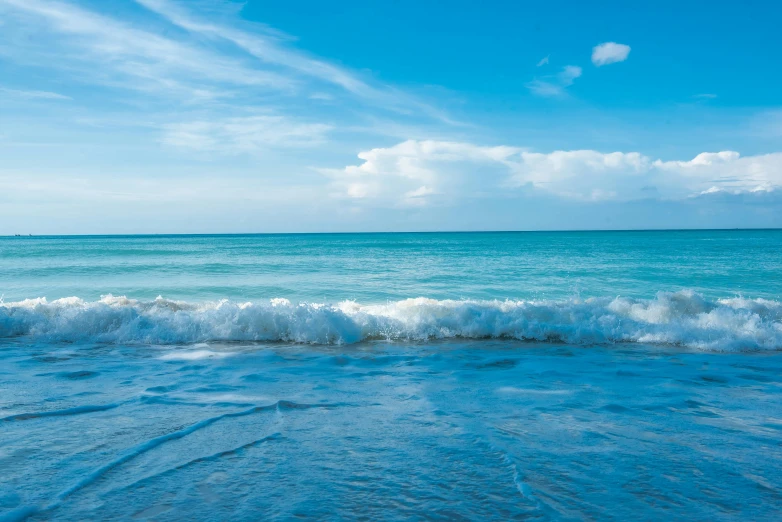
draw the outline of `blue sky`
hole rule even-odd
[[[122,233],[736,227],[782,227],[782,132],[780,4],[761,2],[658,2],[635,5],[625,2],[309,2],[140,0],[92,1],[0,0],[0,233]]]

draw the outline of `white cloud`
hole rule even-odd
[[[289,89],[294,85],[291,80],[274,72],[254,69],[234,58],[221,55],[142,29],[133,28],[124,23],[64,2],[36,0],[0,0],[0,6],[8,13],[17,17],[16,30],[34,32],[50,43],[46,51],[34,48],[28,51],[49,53],[37,58],[49,65],[75,69],[81,72],[80,80],[148,91],[168,91],[178,96],[187,93],[200,98],[217,84],[261,87],[278,89]],[[29,56],[18,47],[15,54],[20,61]],[[52,60],[52,54],[59,52],[57,58]]]
[[[534,95],[545,97],[559,97],[564,96],[565,90],[562,85],[550,82],[550,81],[535,79],[525,85]]]
[[[309,99],[313,100],[326,101],[332,101],[334,100],[334,96],[330,94],[321,92],[315,92],[309,96]]]
[[[655,161],[654,166],[657,170],[678,176],[682,182],[692,187],[694,192],[699,187],[708,186],[705,190],[716,187],[722,190],[735,193],[742,192],[752,192],[770,190],[782,187],[782,153],[776,153],[754,156],[741,157],[739,153],[734,151],[723,151],[716,153],[701,153],[691,160],[687,161]]]
[[[166,0],[135,0],[147,9],[138,17],[115,17],[59,0],[0,0],[0,17],[13,21],[4,32],[0,51],[4,56],[21,64],[53,69],[73,77],[78,83],[139,92],[144,98],[139,102],[147,105],[163,96],[178,103],[225,105],[254,108],[261,97],[278,96],[276,107],[295,99],[325,99],[333,89],[343,89],[348,95],[342,102],[351,102],[366,111],[391,111],[411,118],[436,120],[441,123],[456,124],[445,112],[409,93],[310,55],[292,46],[291,38],[265,25],[246,22],[236,16],[236,4],[215,1],[185,3]],[[291,112],[299,112],[301,107],[291,106]]]
[[[175,123],[164,126],[163,143],[170,146],[201,151],[214,151],[227,154],[260,152],[271,147],[295,147],[316,145],[325,141],[326,133],[333,128],[329,125],[317,123],[304,123],[279,115],[258,115],[247,117],[237,117],[218,120],[210,120]]]
[[[466,143],[438,141],[421,141],[409,140],[388,148],[378,148],[359,153],[358,157],[363,161],[362,165],[345,167],[341,170],[322,170],[333,179],[334,195],[350,198],[380,200],[392,205],[413,206],[425,205],[438,198],[447,201],[469,192],[479,191],[485,186],[495,185],[507,174],[508,158],[518,153],[519,149],[508,147],[484,147]]]
[[[549,61],[550,55],[547,55],[547,56],[543,58],[538,62],[536,66],[539,67],[540,67],[549,63]]]
[[[531,185],[542,190],[556,193],[561,196],[579,199],[615,199],[627,191],[628,182],[635,185],[639,183],[638,178],[647,172],[650,160],[637,152],[624,153],[620,152],[602,153],[591,150],[576,150],[572,151],[556,151],[549,153],[522,152],[512,172],[510,182],[518,186]]]
[[[679,161],[654,160],[638,152],[618,152],[604,153],[592,150],[555,151],[547,153],[533,152],[522,148],[503,146],[489,147],[460,142],[424,141],[409,140],[391,147],[373,149],[359,154],[362,164],[324,172],[332,178],[332,185],[336,196],[390,205],[419,206],[437,202],[446,203],[483,196],[505,197],[517,190],[536,190],[565,198],[585,201],[606,200],[625,201],[653,196],[668,199],[680,199],[710,191],[721,190],[733,193],[773,190],[782,187],[782,153],[741,158],[737,152],[701,153],[691,160]]]
[[[525,86],[534,94],[545,97],[563,97],[566,93],[566,87],[571,86],[574,82],[574,80],[582,75],[582,71],[581,67],[568,65],[563,68],[561,72],[555,75],[544,76],[540,79],[536,79],[530,82]]]
[[[72,98],[68,96],[53,92],[34,90],[19,90],[0,87],[0,93],[12,97],[27,99],[63,100],[71,100]]]
[[[582,75],[582,71],[581,67],[569,65],[564,67],[562,72],[560,73],[559,77],[563,85],[568,86],[572,85],[574,80]]]
[[[323,61],[309,57],[299,52],[284,48],[276,32],[267,32],[260,34],[253,34],[241,30],[196,19],[176,3],[165,0],[135,0],[141,5],[167,18],[170,22],[191,32],[229,41],[256,57],[268,63],[282,66],[341,86],[349,91],[359,94],[369,94],[373,90],[367,84],[346,71]]]
[[[593,48],[592,57],[593,64],[599,67],[610,64],[625,61],[628,57],[631,50],[630,46],[613,42],[606,42],[598,45]]]
[[[413,110],[422,111],[432,117],[451,123],[448,117],[436,108],[396,89],[380,85],[372,85],[350,71],[286,46],[283,38],[279,32],[255,23],[252,32],[225,25],[209,22],[193,16],[178,3],[167,0],[135,0],[136,2],[166,18],[172,23],[190,32],[211,38],[230,42],[266,64],[282,67],[296,73],[340,87],[362,99],[396,110],[408,111]]]
[[[701,153],[691,160],[685,161],[672,161],[664,162],[657,160],[656,165],[663,168],[675,168],[682,169],[693,168],[702,166],[709,167],[719,164],[724,164],[736,162],[740,157],[740,153],[733,151],[722,151],[717,153]]]

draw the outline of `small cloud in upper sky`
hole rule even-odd
[[[716,99],[718,96],[716,94],[708,93],[700,93],[702,94],[697,94],[693,96],[694,98],[699,99]]]
[[[538,62],[536,66],[539,67],[540,67],[549,63],[549,59],[550,55],[547,55],[547,56],[543,58]]]
[[[631,50],[630,46],[613,42],[606,42],[598,45],[593,48],[592,57],[592,61],[595,66],[601,66],[624,61],[627,59]]]
[[[582,68],[577,66],[569,65],[563,68],[561,72],[555,75],[546,76],[541,79],[536,79],[526,84],[527,88],[534,94],[546,97],[559,97],[565,95],[565,88],[573,84],[574,80],[582,75]]]
[[[569,65],[564,67],[562,72],[558,75],[563,85],[567,86],[572,85],[574,80],[582,75],[582,67]]]
[[[564,95],[564,88],[560,85],[548,81],[540,80],[534,80],[526,84],[526,87],[535,95],[546,97],[559,97]]]

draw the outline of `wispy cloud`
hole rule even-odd
[[[279,32],[257,24],[253,25],[254,33],[234,26],[212,23],[199,18],[190,13],[178,3],[167,0],[134,0],[139,4],[164,17],[172,23],[192,33],[218,40],[228,41],[265,63],[339,87],[360,98],[388,109],[402,111],[422,111],[431,117],[450,123],[454,123],[439,109],[393,87],[382,85],[373,85],[359,77],[356,73],[330,63],[288,46],[286,42]]]
[[[591,60],[593,64],[598,67],[606,65],[626,61],[631,50],[630,46],[613,42],[606,42],[598,45],[593,48]]]
[[[37,0],[0,0],[0,6],[8,15],[17,17],[16,30],[37,32],[42,38],[60,38],[46,52],[51,53],[59,51],[57,58],[48,64],[55,67],[74,67],[84,74],[79,80],[89,81],[142,90],[168,91],[180,96],[184,92],[200,98],[214,86],[236,85],[283,89],[291,89],[291,79],[270,71],[253,69],[237,60],[142,29],[135,28],[111,18],[64,2]],[[19,48],[16,59],[23,60],[28,56]]]
[[[136,0],[136,2],[166,18],[172,23],[188,31],[217,39],[227,40],[264,62],[280,66],[339,86],[355,94],[372,97],[380,95],[375,89],[349,72],[326,62],[306,55],[301,52],[285,48],[279,38],[279,33],[267,31],[252,33],[224,25],[215,24],[197,19],[178,4],[167,0]],[[256,30],[265,26],[255,25]]]
[[[560,97],[564,95],[565,91],[562,85],[556,84],[549,81],[536,79],[527,83],[526,86],[534,95],[545,97]]]
[[[272,147],[303,147],[316,145],[325,142],[327,132],[333,128],[328,124],[300,122],[280,115],[257,115],[248,117],[238,117],[219,120],[203,120],[168,124],[164,126],[163,143],[170,146],[203,152],[213,151],[225,154],[260,153]]]
[[[582,71],[581,67],[569,65],[565,66],[559,76],[561,83],[565,86],[569,86],[573,84],[574,80],[582,75]]]
[[[119,19],[69,2],[57,0],[0,0],[0,15],[14,23],[5,31],[13,37],[14,45],[5,57],[25,65],[54,68],[83,84],[93,84],[112,89],[134,90],[149,97],[143,103],[164,97],[179,103],[201,104],[209,102],[254,108],[264,104],[262,98],[276,97],[275,104],[279,109],[285,99],[326,100],[341,90],[352,105],[352,111],[392,112],[411,119],[429,119],[448,124],[459,124],[434,104],[393,86],[378,82],[292,47],[291,38],[265,25],[247,23],[237,17],[236,10],[216,16],[204,5],[223,5],[217,2],[180,3],[167,0],[134,0],[145,9]],[[169,23],[185,31],[171,31]],[[294,113],[301,108],[292,105]]]
[[[547,55],[547,56],[543,58],[538,62],[536,66],[539,67],[540,67],[549,63],[550,55]]]
[[[53,92],[34,90],[20,90],[0,87],[0,93],[10,97],[26,99],[58,100],[72,100],[72,98],[68,96]]]
[[[555,75],[551,75],[536,79],[526,84],[527,88],[534,94],[545,97],[563,97],[566,93],[566,88],[572,85],[576,79],[582,75],[582,68],[577,66],[569,65],[563,68],[561,72]]]

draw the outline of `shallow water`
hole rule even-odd
[[[33,519],[284,519],[304,517],[359,519],[422,517],[440,519],[774,519],[782,507],[782,394],[782,355],[705,353],[639,345],[571,346],[500,341],[426,343],[403,346],[380,342],[338,347],[243,344],[154,347],[38,345],[6,340],[0,347],[3,383],[0,462],[3,473],[2,509],[8,517],[29,516]]]

